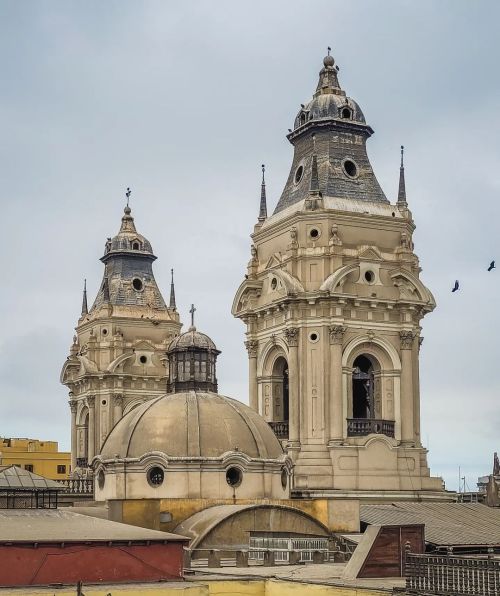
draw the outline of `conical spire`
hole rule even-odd
[[[400,171],[399,184],[397,204],[403,207],[407,207],[406,193],[405,184],[404,161],[404,146],[401,146],[401,158]]]
[[[311,169],[310,194],[311,195],[320,195],[318,170],[316,150],[316,141],[314,133],[312,136],[313,146],[313,151]]]
[[[335,65],[335,60],[330,54],[331,48],[328,46],[328,52],[323,61],[323,67],[319,74],[319,80],[316,91],[315,96],[323,94],[338,94],[343,93],[341,90],[337,75],[339,67]]]
[[[261,191],[260,208],[258,220],[261,223],[263,223],[267,217],[267,200],[266,195],[265,172],[265,166],[266,165],[262,164],[262,176]]]
[[[82,305],[81,316],[87,315],[88,313],[87,293],[86,284],[86,280],[85,278],[84,283]]]
[[[171,269],[171,280],[170,297],[169,308],[173,310],[176,310],[175,288],[174,285],[174,271],[175,270]]]

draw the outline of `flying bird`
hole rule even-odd
[[[497,267],[495,267],[495,262],[493,259],[490,264],[487,270],[488,272]]]
[[[452,290],[452,292],[456,292],[459,288],[459,282],[460,281],[456,280],[454,286]]]

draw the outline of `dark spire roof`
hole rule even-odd
[[[85,278],[84,283],[82,305],[81,316],[88,314],[88,310],[87,293],[86,284],[86,280]]]
[[[405,184],[404,161],[404,147],[402,144],[401,149],[401,158],[400,171],[399,184],[397,204],[404,207],[407,207],[406,193]]]
[[[107,275],[105,275],[103,282],[102,292],[103,296],[103,302],[105,303],[109,303],[110,299],[109,284]]]
[[[174,271],[175,270],[171,269],[171,280],[170,297],[169,308],[175,310],[176,310],[175,288],[174,285]]]
[[[260,223],[264,222],[267,217],[267,202],[266,195],[265,172],[265,166],[266,165],[262,164],[262,178],[261,189],[260,208],[258,220]]]

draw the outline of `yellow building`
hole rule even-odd
[[[34,439],[22,438],[0,438],[0,465],[16,465],[27,470],[49,479],[56,480],[60,480],[68,478],[71,471],[70,465],[71,455],[69,452],[58,452],[58,443],[54,441],[42,441]]]

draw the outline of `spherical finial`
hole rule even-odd
[[[124,213],[127,215],[130,215],[131,211],[131,208],[127,205],[124,209]]]
[[[335,63],[333,56],[330,55],[331,47],[328,47],[328,53],[325,57],[323,61],[325,67],[333,67]]]

